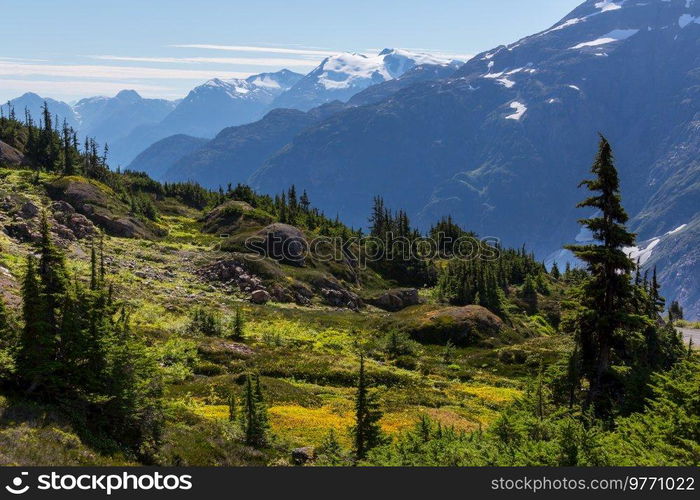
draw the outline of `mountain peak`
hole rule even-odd
[[[125,99],[134,100],[139,100],[142,98],[141,97],[135,90],[131,89],[124,89],[126,90],[121,90],[116,96],[117,99],[127,100]]]

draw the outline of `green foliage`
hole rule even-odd
[[[193,335],[201,335],[217,337],[223,337],[223,327],[220,315],[217,313],[206,309],[202,307],[196,307],[192,310],[191,315],[190,322],[187,328],[188,332]]]
[[[163,375],[166,382],[178,382],[183,381],[190,377],[193,373],[193,368],[197,365],[198,361],[197,344],[193,341],[184,339],[177,337],[172,337],[155,349],[158,362],[162,369]]]

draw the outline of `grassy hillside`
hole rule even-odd
[[[310,290],[310,301],[304,305],[272,301],[258,305],[250,302],[250,294],[229,282],[214,279],[202,270],[232,259],[243,262],[255,255],[222,250],[222,244],[240,234],[250,234],[276,218],[260,210],[238,225],[225,224],[227,239],[216,235],[211,226],[222,208],[192,208],[173,197],[151,198],[158,215],[152,221],[131,211],[111,188],[92,180],[41,173],[37,179],[31,169],[0,169],[0,223],[6,231],[0,233],[0,276],[4,301],[17,309],[26,253],[34,251],[31,234],[43,209],[55,215],[55,199],[63,199],[68,187],[83,197],[73,203],[98,203],[106,211],[97,218],[90,214],[97,230],[110,232],[113,220],[131,221],[136,226],[151,227],[152,233],[104,237],[105,266],[115,293],[130,307],[132,329],[144,338],[159,361],[165,377],[167,418],[159,462],[166,464],[255,464],[288,458],[290,448],[319,445],[330,428],[336,431],[341,443],[348,447],[358,364],[358,345],[371,346],[373,354],[367,367],[383,408],[382,429],[390,436],[411,427],[423,415],[456,429],[471,430],[489,426],[501,410],[521,394],[528,379],[543,360],[551,361],[570,346],[568,339],[555,335],[555,328],[540,316],[527,316],[513,301],[504,323],[495,330],[483,332],[483,341],[455,347],[417,343],[406,336],[407,354],[393,357],[386,351],[387,335],[394,330],[418,331],[433,313],[456,308],[437,303],[430,288],[420,292],[424,303],[392,313],[367,305],[354,309],[328,306],[313,283],[328,279],[361,298],[401,285],[366,269],[357,281],[345,281],[347,271],[340,262],[317,262],[312,255],[303,268],[270,260],[255,261],[257,276],[270,287],[295,283]],[[237,430],[228,428],[227,395],[240,392],[244,373],[259,372],[269,408],[273,447],[263,452],[247,449],[238,441]],[[2,432],[20,432],[39,447],[49,434],[66,425],[58,418],[37,419],[31,414],[9,417],[23,401],[18,395],[17,403],[3,407]],[[56,235],[67,257],[70,270],[87,277],[93,236],[63,239]],[[206,334],[192,329],[192,312],[200,308],[215,316],[221,327],[218,332]],[[240,342],[229,339],[231,321],[238,308],[246,318],[244,339]],[[17,463],[48,463],[41,452],[31,457],[18,454]],[[6,229],[14,224],[28,225],[28,235],[9,236]],[[59,461],[79,464],[79,453],[66,451]],[[79,440],[67,427],[66,440],[76,444]],[[482,338],[477,320],[471,327],[475,337]],[[128,458],[106,457],[93,459],[119,462]],[[557,295],[565,286],[552,282]],[[85,450],[90,458],[98,452]]]

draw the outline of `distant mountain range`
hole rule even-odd
[[[253,122],[262,118],[267,112],[281,107],[306,111],[321,104],[337,100],[346,101],[369,86],[394,79],[420,65],[435,68],[455,68],[459,63],[445,58],[395,49],[386,49],[375,56],[346,53],[324,59],[319,66],[306,76],[285,69],[274,73],[262,73],[243,79],[222,80],[215,78],[195,88],[183,100],[144,99],[132,90],[125,90],[112,97],[93,97],[81,100],[73,105],[29,93],[11,101],[16,113],[23,113],[26,107],[36,119],[40,116],[44,100],[52,114],[77,129],[81,135],[88,135],[110,146],[110,164],[126,166],[141,152],[162,139],[175,135],[186,135],[201,138],[213,138],[224,128]]]
[[[640,243],[629,252],[641,258],[647,269],[658,265],[668,299],[680,299],[689,315],[700,316],[700,132],[700,0],[586,1],[550,29],[483,53],[453,71],[451,67],[412,68],[400,77],[371,85],[349,98],[347,104],[325,119],[298,130],[299,122],[287,129],[293,136],[288,142],[279,132],[285,126],[265,127],[265,119],[246,130],[269,130],[269,136],[255,136],[255,142],[271,147],[243,165],[233,160],[241,153],[241,128],[219,138],[214,156],[212,142],[173,165],[169,175],[192,178],[208,185],[247,181],[263,192],[275,193],[292,184],[308,192],[314,204],[356,226],[364,226],[373,195],[382,194],[389,206],[404,208],[422,228],[448,213],[457,221],[483,235],[496,235],[508,245],[526,244],[540,255],[561,264],[573,257],[560,247],[575,240],[579,231],[576,219],[588,215],[574,206],[585,195],[576,185],[588,175],[600,131],[613,143],[623,184],[624,201]],[[320,67],[312,73],[317,83],[325,81]]]

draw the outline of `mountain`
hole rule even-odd
[[[200,137],[211,137],[226,127],[252,122],[260,119],[269,108],[276,96],[289,89],[303,76],[285,69],[277,73],[264,73],[244,79],[223,80],[213,79],[193,89],[171,114],[166,117],[160,124],[162,128]]]
[[[301,79],[302,75],[286,70],[273,73],[264,73],[251,76],[246,79],[221,80],[215,78],[195,88],[167,115],[159,123],[135,128],[130,134],[112,145],[112,156],[116,163],[127,164],[152,144],[171,135],[183,134],[198,137],[212,138],[223,128],[252,122],[261,118],[269,109],[274,99]]]
[[[9,101],[10,106],[13,108],[16,115],[20,120],[24,118],[25,109],[29,111],[34,121],[37,122],[41,119],[44,102],[46,103],[50,112],[54,117],[58,117],[59,125],[65,120],[69,126],[76,128],[79,124],[79,119],[70,105],[64,102],[48,98],[44,98],[32,92],[27,92],[21,96]],[[4,103],[0,108],[6,116],[9,112],[8,104]]]
[[[288,143],[299,133],[344,108],[342,103],[336,102],[324,105],[307,112],[289,109],[277,109],[270,112],[261,120],[253,123],[224,129],[210,142],[178,160],[164,173],[163,180],[171,182],[177,181],[196,180],[205,186],[214,189],[228,184],[247,183],[250,175],[267,160],[271,151],[276,151]],[[130,169],[141,169],[139,165],[131,164]],[[154,172],[143,169],[150,174]]]
[[[496,235],[509,245],[527,244],[540,255],[548,256],[573,240],[579,231],[576,220],[586,214],[574,207],[585,194],[575,186],[586,177],[595,153],[598,132],[604,133],[614,146],[621,177],[625,204],[641,242],[659,236],[695,219],[700,206],[700,142],[697,131],[700,109],[700,3],[696,0],[652,0],[645,2],[588,0],[551,28],[507,46],[498,47],[473,58],[448,79],[414,83],[372,104],[347,109],[302,132],[270,158],[251,178],[253,186],[270,194],[292,184],[306,191],[326,213],[341,213],[348,224],[364,226],[373,195],[382,194],[389,206],[404,207],[421,227],[446,214],[482,235]],[[685,291],[687,297],[697,296],[697,259],[682,268],[694,291]],[[691,300],[683,305],[695,316],[700,315],[700,301]],[[681,293],[678,283],[665,286],[664,292],[672,299]],[[658,262],[662,274],[670,264],[661,258]],[[684,260],[676,248],[673,258]]]
[[[321,64],[275,100],[273,107],[307,110],[327,102],[338,100],[345,102],[359,92],[370,86],[398,78],[411,69],[419,65],[439,67],[456,67],[460,62],[427,54],[415,53],[398,49],[385,49],[375,56],[352,53],[344,53],[325,58]]]
[[[93,137],[99,142],[110,144],[127,135],[137,126],[157,123],[164,119],[176,106],[175,102],[162,99],[144,99],[135,90],[123,90],[114,97],[93,97],[80,100],[73,107],[80,124],[80,133]]]
[[[194,137],[182,134],[178,134],[158,141],[141,153],[129,164],[127,168],[133,171],[146,172],[153,178],[158,180],[163,178],[165,173],[180,159],[194,152],[209,142],[208,139]]]

